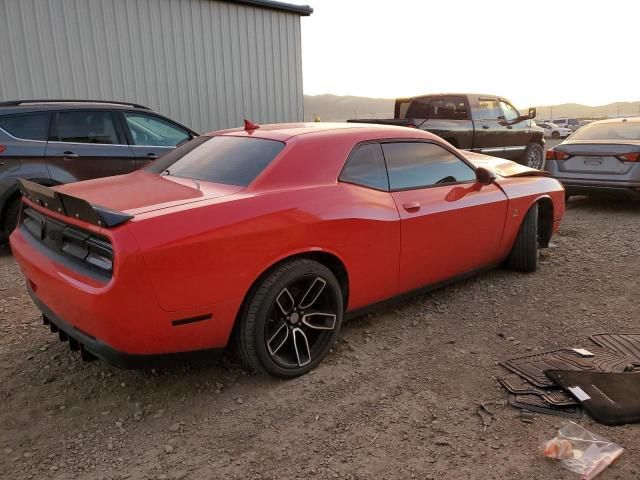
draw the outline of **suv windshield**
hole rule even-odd
[[[584,126],[576,132],[569,138],[572,140],[640,140],[640,123],[636,122],[607,122],[605,123],[595,123]]]
[[[146,168],[150,172],[172,176],[190,178],[224,184],[242,186],[248,186],[281,151],[286,145],[282,142],[271,140],[241,137],[223,136],[215,137],[199,137],[183,145]]]

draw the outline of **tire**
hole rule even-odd
[[[235,331],[235,342],[240,359],[251,369],[281,378],[292,378],[305,374],[317,366],[329,352],[337,337],[342,322],[343,300],[340,284],[331,271],[320,263],[307,259],[296,259],[282,264],[266,275],[248,297]]]
[[[560,137],[560,135],[558,131],[553,131],[555,132],[552,132],[551,138],[554,139],[559,139]]]
[[[534,204],[527,213],[522,223],[514,244],[506,264],[512,269],[524,272],[535,272],[539,264],[538,211],[538,205]]]
[[[523,164],[528,167],[537,169],[541,171],[544,167],[545,162],[544,153],[542,146],[536,143],[532,143],[527,146],[527,148],[525,152],[521,159]]]
[[[3,235],[7,241],[9,236],[17,226],[19,215],[21,199],[22,197],[18,196],[10,199],[5,207],[4,211],[3,228]]]

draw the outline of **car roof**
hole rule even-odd
[[[70,110],[87,109],[98,110],[107,109],[112,110],[117,109],[128,110],[153,111],[145,106],[133,103],[100,100],[16,100],[14,101],[0,102],[0,114],[28,113],[44,111],[61,110]]]
[[[599,124],[616,123],[640,123],[640,117],[632,117],[628,118],[621,118],[607,119],[594,121],[589,123],[589,125]]]
[[[240,128],[209,132],[203,135],[210,136],[236,136],[260,138],[283,141],[302,136],[314,136],[334,132],[346,133],[350,131],[361,136],[369,134],[373,138],[383,138],[387,137],[396,138],[400,137],[413,138],[437,138],[435,135],[415,128],[378,124],[327,122],[311,122],[309,123],[288,123],[260,125],[258,129],[252,130],[247,130]]]

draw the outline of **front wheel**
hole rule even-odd
[[[535,272],[539,264],[539,244],[538,221],[538,205],[534,204],[527,213],[522,223],[511,252],[507,261],[508,266],[513,269],[524,272]]]
[[[552,132],[552,136],[551,134],[552,139],[559,139],[560,137],[560,133],[557,131]]]
[[[3,233],[7,240],[9,236],[17,226],[20,208],[21,197],[20,196],[11,199],[5,207],[3,225]]]
[[[532,143],[528,145],[526,150],[522,158],[522,163],[528,167],[540,170],[542,170],[544,166],[544,152],[542,146],[536,143]]]
[[[308,259],[299,259],[286,262],[273,270],[262,280],[248,300],[236,331],[236,343],[241,359],[253,370],[265,372],[280,378],[292,378],[306,373],[316,367],[328,353],[336,339],[342,322],[343,304],[341,287],[333,273],[324,265]]]

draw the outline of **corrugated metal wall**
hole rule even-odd
[[[240,126],[244,117],[261,123],[303,120],[300,18],[298,14],[214,0],[0,0],[0,99],[49,98],[96,98],[141,103],[201,131]]]

